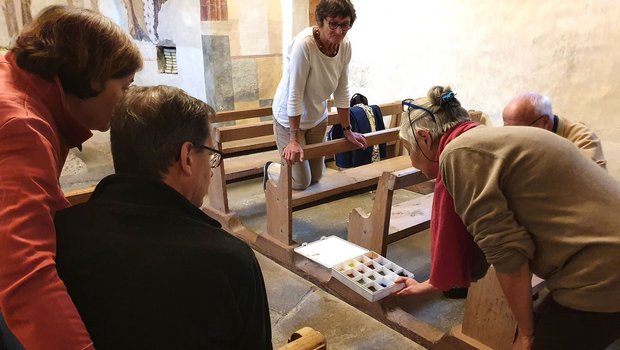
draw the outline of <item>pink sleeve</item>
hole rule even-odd
[[[58,156],[46,137],[49,128],[13,119],[0,127],[0,307],[9,327],[24,346],[28,350],[92,349],[92,343],[83,323],[63,283],[58,276],[55,263],[56,241],[53,216],[56,211],[69,205],[58,184]]]

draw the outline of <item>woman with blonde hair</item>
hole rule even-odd
[[[431,89],[426,98],[402,101],[407,110],[401,126],[400,135],[410,153],[411,163],[429,178],[436,178],[431,224],[431,269],[429,281],[420,282],[407,278],[398,279],[407,286],[396,294],[404,297],[457,287],[464,287],[484,273],[486,262],[493,265],[500,285],[518,325],[518,334],[513,345],[514,350],[585,349],[602,350],[620,337],[620,217],[614,213],[620,205],[620,183],[588,158],[571,142],[544,129],[521,126],[506,128],[480,127],[478,123],[468,120],[467,114],[449,88],[436,86]],[[532,301],[532,273],[544,279],[549,292],[534,310]]]
[[[142,68],[141,54],[133,41],[109,19],[93,11],[65,6],[51,6],[46,8],[30,23],[23,30],[8,53],[0,57],[0,170],[0,280],[0,308],[8,326],[26,349],[91,349],[92,342],[62,282],[59,278],[55,267],[56,241],[53,219],[55,212],[68,206],[59,183],[60,174],[70,148],[81,148],[81,144],[92,136],[91,130],[105,131],[109,129],[112,111],[132,82],[136,72]]]

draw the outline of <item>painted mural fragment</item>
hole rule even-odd
[[[136,40],[159,43],[159,36],[157,30],[159,23],[159,12],[167,0],[98,0],[82,1],[66,0],[64,4],[72,6],[81,6],[98,11],[100,2],[109,1],[119,1],[119,5],[125,7],[129,26],[129,34]],[[1,0],[0,7],[4,21],[0,21],[0,47],[7,47],[11,39],[17,36],[25,24],[29,23],[36,14],[33,10],[37,11],[41,8],[42,4],[32,4],[37,0]]]

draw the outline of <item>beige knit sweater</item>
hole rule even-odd
[[[491,264],[500,272],[510,272],[527,260],[533,273],[547,280],[547,286],[558,303],[578,310],[602,312],[620,312],[620,184],[612,176],[581,153],[573,143],[548,131],[536,128],[511,126],[498,128],[478,127],[456,138],[445,149],[440,158],[440,170],[447,189],[453,197],[456,210]]]

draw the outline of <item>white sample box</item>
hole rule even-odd
[[[413,274],[375,252],[368,250],[335,236],[323,237],[318,242],[306,243],[295,249],[296,252],[330,269],[332,276],[371,302],[377,301],[405,287],[403,283],[393,283],[399,276],[414,278]]]

